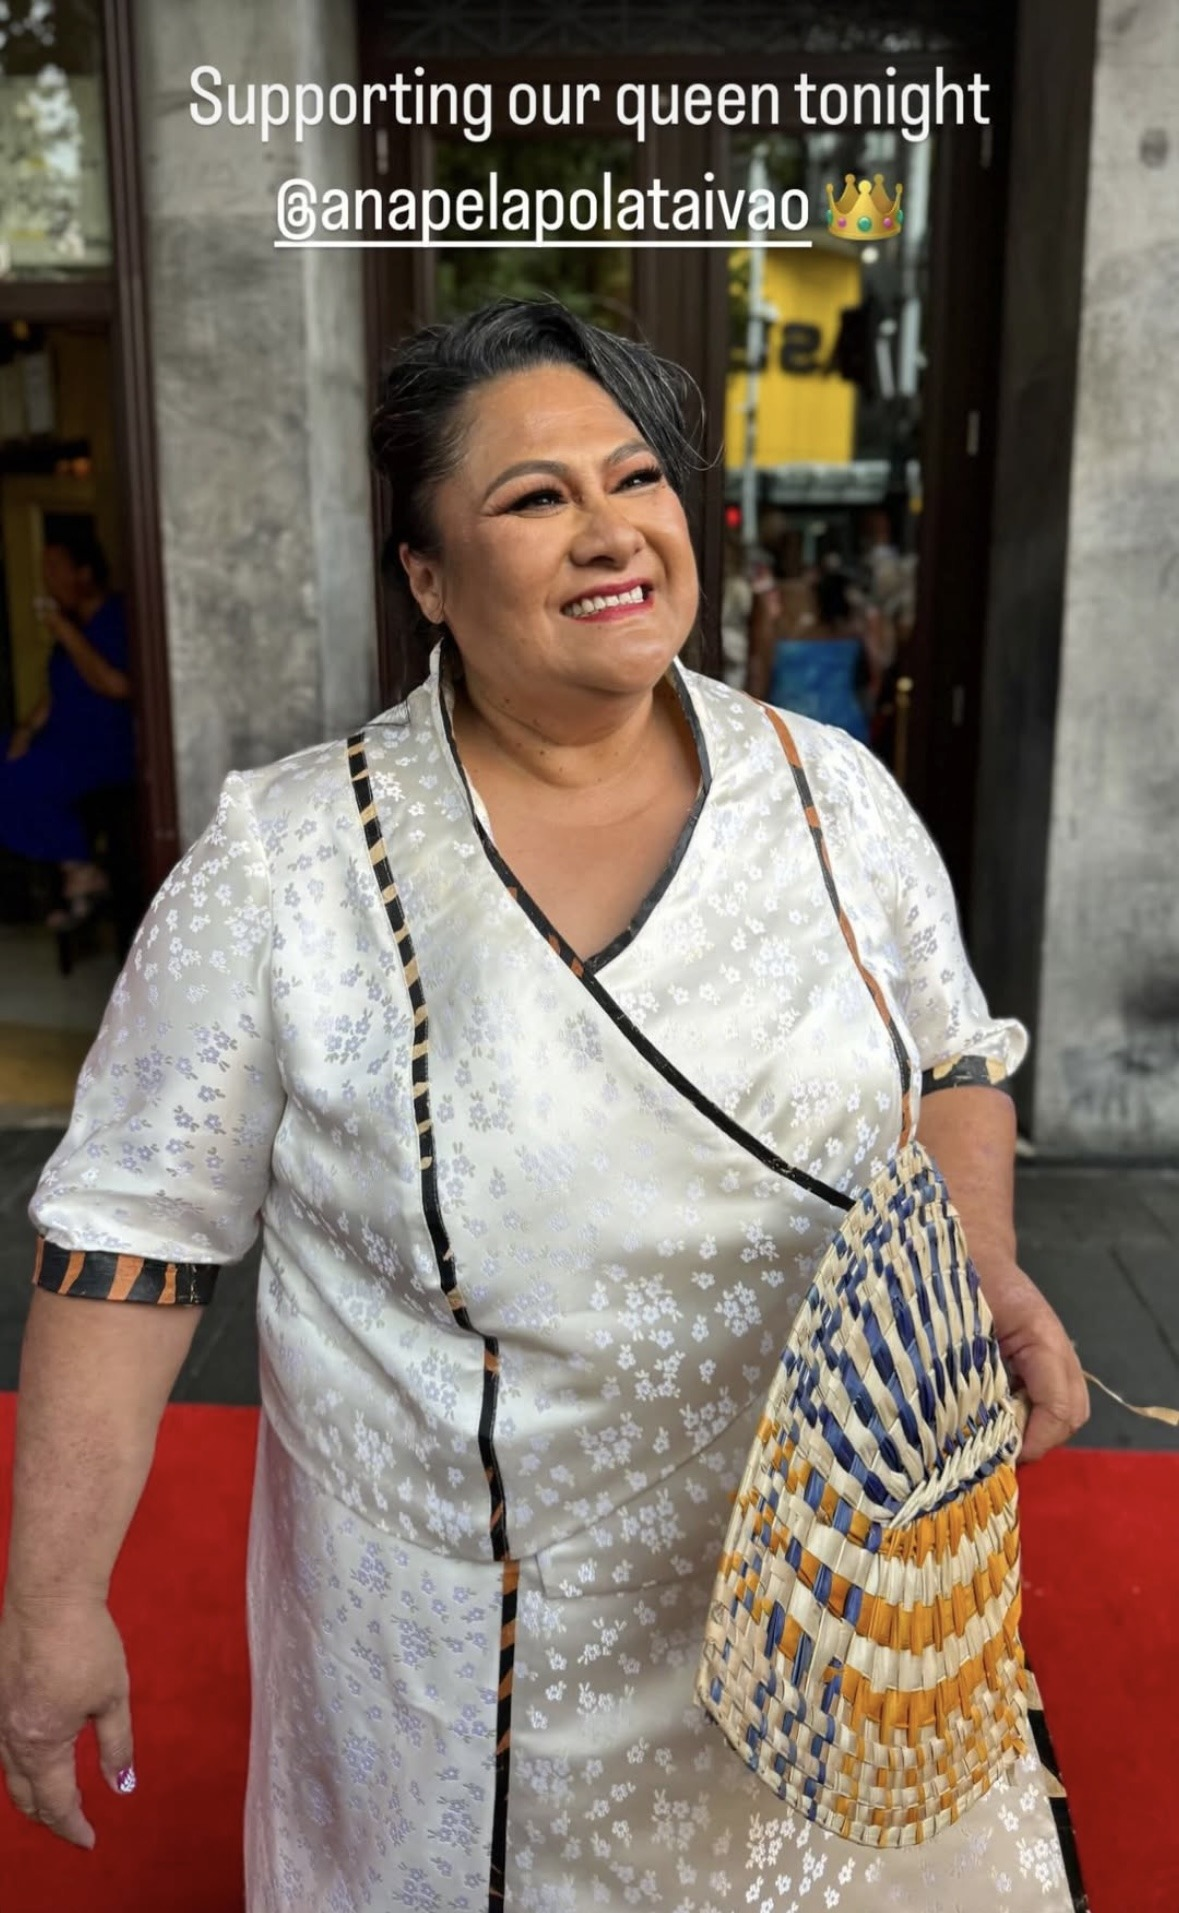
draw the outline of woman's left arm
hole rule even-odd
[[[49,614],[47,621],[54,635],[62,645],[89,688],[110,699],[123,700],[130,696],[131,687],[128,675],[110,663],[66,614],[56,610]]]
[[[884,766],[860,747],[851,745],[841,775],[816,776],[818,810],[834,824],[832,854],[875,887],[889,929],[878,954],[882,977],[893,993],[922,1081],[917,1132],[945,1177],[990,1309],[1003,1354],[1033,1403],[1022,1453],[1030,1461],[1066,1439],[1088,1418],[1088,1398],[1079,1362],[1057,1313],[1018,1265],[1014,1219],[1015,1109],[1004,1087],[1027,1051],[1027,1033],[1017,1020],[992,1015],[965,950],[953,887],[929,832]]]
[[[1089,1401],[1081,1365],[1058,1316],[1028,1276],[1018,1267],[1014,1213],[1015,1111],[1009,1096],[1001,1089],[963,1085],[927,1093],[921,1105],[917,1134],[939,1166],[962,1222],[970,1253],[991,1312],[1003,1357],[1030,1397],[1032,1407],[1021,1458],[1032,1461],[1067,1439],[1088,1419]]]

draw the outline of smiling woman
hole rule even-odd
[[[602,578],[616,586],[611,559],[582,558],[586,537],[562,560],[571,511],[582,518],[587,497],[596,510],[619,515],[607,536],[616,542],[633,494],[647,494],[639,515],[657,519],[674,545],[675,598],[663,594],[658,608],[665,637],[679,626],[671,656],[685,643],[696,613],[698,589],[683,507],[693,476],[702,467],[698,441],[683,422],[691,387],[686,375],[640,345],[576,320],[554,301],[504,301],[451,325],[425,329],[400,348],[387,369],[371,432],[374,460],[389,488],[389,519],[384,554],[384,578],[394,606],[405,692],[424,677],[430,654],[447,625],[437,586],[448,575],[451,590],[474,590],[479,599],[479,626],[501,601],[461,567],[467,539],[490,533],[490,553],[518,551],[517,564],[563,563],[568,600]],[[453,519],[449,567],[442,560],[444,517]],[[530,521],[522,537],[496,521],[509,515]],[[595,434],[592,459],[579,434],[585,429]],[[526,557],[533,548],[553,551],[552,560]],[[513,612],[520,587],[505,578]]]
[[[583,328],[597,358],[595,372],[555,356],[568,348],[562,309],[504,305],[495,324],[479,323],[481,351],[497,369],[458,407],[440,435],[458,461],[434,473],[426,498],[406,490],[394,507],[388,546],[393,584],[406,590],[431,648],[445,629],[456,651],[453,728],[466,767],[496,823],[496,843],[530,896],[586,959],[623,932],[667,863],[695,804],[701,774],[692,739],[675,699],[651,696],[690,634],[698,606],[698,580],[682,499],[696,456],[680,422],[682,377],[635,345]],[[441,422],[421,400],[420,368],[408,352],[391,367],[373,431],[379,465],[388,476],[420,469]],[[529,329],[543,356],[526,369],[515,369]],[[422,437],[420,454],[405,431],[411,415]],[[397,421],[398,445],[388,445],[385,420]],[[402,403],[406,388],[420,395],[416,413]]]
[[[866,1470],[829,1415],[830,1478],[790,1476],[806,1514],[807,1547],[763,1517],[798,1599],[767,1622],[774,1696],[805,1676],[806,1622],[822,1609],[822,1696],[857,1775],[857,1834],[831,1827],[826,1742],[783,1743],[778,1772],[819,1765],[792,1809],[712,1730],[694,1684],[732,1499],[816,1267],[855,1199],[910,1159],[915,1127],[935,1151],[972,1240],[985,1302],[956,1266],[996,1368],[991,1322],[1034,1403],[1024,1454],[1040,1454],[1084,1419],[1084,1385],[1064,1329],[1016,1264],[1010,1215],[1014,1125],[1004,1083],[1026,1048],[1020,1025],[991,1016],[963,953],[949,884],[927,835],[882,767],[842,732],[777,714],[678,665],[698,604],[683,498],[698,461],[677,369],[547,302],[497,305],[399,346],[385,376],[372,442],[391,495],[386,568],[407,652],[407,696],[358,734],[228,782],[218,818],[168,882],[140,934],[32,1210],[43,1235],[26,1353],[8,1606],[0,1637],[0,1753],[15,1804],[82,1846],[92,1838],[74,1782],[74,1738],[94,1718],[110,1786],[125,1788],[132,1757],[127,1674],[104,1593],[198,1309],[262,1224],[262,1421],[248,1586],[254,1705],[246,1852],[249,1913],[338,1905],[560,1913],[637,1902],[682,1913],[783,1912],[822,1878],[827,1908],[1069,1913],[1074,1903],[1049,1783],[1023,1729],[1012,1470],[1002,1475],[1003,1543],[980,1571],[1005,1651],[977,1639],[974,1578],[905,1610],[841,1579],[845,1540],[890,1572],[928,1544],[903,1509],[932,1507],[952,1461],[974,1533],[994,1495],[974,1374],[938,1369],[941,1405],[962,1396],[969,1437],[915,1455],[914,1492],[889,1501],[901,1435],[932,1388],[905,1348],[844,1389],[883,1459]],[[998,1740],[973,1723],[965,1780],[939,1743],[950,1664],[1002,1734],[1001,1759],[978,1779],[974,1748]],[[937,1837],[915,1846],[907,1778],[915,1763],[955,1793]],[[916,1312],[939,1322],[944,1290],[931,1278]],[[834,1322],[876,1329],[851,1292]]]

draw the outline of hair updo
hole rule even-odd
[[[420,613],[399,555],[401,545],[428,556],[439,549],[431,508],[435,489],[460,462],[467,421],[466,400],[482,385],[499,377],[541,367],[569,365],[593,379],[631,420],[654,453],[675,493],[684,501],[693,475],[700,470],[698,392],[688,374],[644,345],[590,325],[556,301],[502,299],[450,324],[423,327],[396,346],[384,370],[370,436],[373,463],[387,485],[389,508],[382,554],[382,572],[394,623],[399,669],[394,695],[403,699],[427,675],[429,654],[440,633]]]

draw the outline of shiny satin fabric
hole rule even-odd
[[[432,679],[362,735],[230,780],[218,817],[152,906],[86,1070],[70,1131],[42,1177],[33,1217],[55,1243],[192,1261],[233,1261],[263,1226],[260,1308],[263,1416],[248,1585],[255,1697],[247,1839],[250,1913],[302,1907],[567,1912],[634,1904],[690,1913],[819,1905],[1063,1913],[1071,1904],[1042,1773],[1034,1757],[950,1831],[915,1852],[862,1854],[780,1806],[734,1757],[693,1699],[693,1684],[718,1552],[771,1371],[837,1217],[822,1195],[769,1166],[775,1158],[848,1195],[884,1167],[901,1134],[899,1058],[835,919],[794,779],[766,713],[741,693],[676,671],[701,758],[701,804],[651,907],[601,964],[576,967],[499,866],[489,819],[458,765],[447,723],[448,687],[436,653]],[[928,837],[880,766],[841,734],[801,720],[792,724],[860,951],[899,1028],[913,1074],[966,1050],[1017,1065],[1027,1040],[1019,1025],[991,1018],[963,954],[951,891]]]

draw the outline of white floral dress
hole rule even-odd
[[[926,834],[881,766],[842,734],[799,719],[791,727],[827,843],[825,869],[800,787],[764,709],[709,679],[673,672],[701,756],[701,794],[666,873],[629,930],[591,963],[579,965],[504,866],[453,748],[447,675],[436,652],[431,680],[349,744],[333,743],[228,781],[217,818],[166,884],[140,933],[81,1079],[73,1120],[34,1197],[41,1283],[71,1293],[159,1303],[208,1300],[216,1266],[240,1258],[261,1226],[261,1431],[248,1576],[254,1707],[246,1840],[250,1913],[645,1908],[671,1913],[873,1913],[892,1906],[932,1913],[1064,1913],[1075,1905],[1048,1775],[1034,1756],[954,1827],[923,1846],[885,1853],[858,1847],[797,1817],[746,1770],[693,1700],[694,1669],[728,1510],[778,1352],[835,1219],[821,1185],[854,1192],[885,1163],[925,1081],[994,1080],[1021,1060],[1023,1030],[990,1017],[963,955],[949,883]]]

